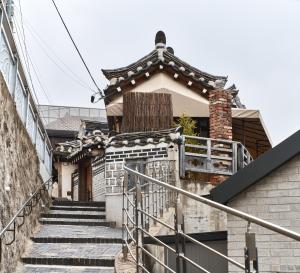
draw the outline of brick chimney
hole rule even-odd
[[[218,89],[210,91],[209,96],[209,106],[210,128],[210,138],[228,140],[232,140],[232,112],[231,108],[232,102],[232,96],[231,92],[226,91],[222,89]],[[212,175],[210,178],[210,183],[214,185],[220,184],[226,180],[228,176],[220,175]],[[227,154],[223,154],[218,152],[214,155],[223,156],[228,156]],[[219,162],[219,166],[222,166],[223,162]],[[221,148],[226,148],[225,146]]]
[[[209,106],[210,138],[221,139],[232,140],[232,112],[231,107],[232,101],[232,97],[231,93],[222,89],[218,89],[210,91],[209,96]]]

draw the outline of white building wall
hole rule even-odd
[[[72,183],[72,173],[77,169],[77,165],[65,162],[63,163],[62,164],[61,171],[62,179],[62,183],[61,187],[62,191],[62,198],[67,198],[71,200],[71,196],[67,194],[69,190],[70,191],[71,191]]]
[[[241,194],[228,204],[229,206],[256,216],[273,223],[294,231],[300,232],[300,155],[299,155]],[[256,239],[258,250],[260,272],[284,273],[293,272],[293,273],[300,272],[300,243],[269,231],[254,224],[251,231],[256,233]],[[227,224],[228,230],[228,255],[244,264],[244,254],[246,222],[228,214],[228,220]],[[243,272],[230,264],[229,269],[229,273]]]

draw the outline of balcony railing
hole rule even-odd
[[[14,37],[12,31],[5,5],[2,0],[0,3],[0,25],[1,29],[0,38],[0,71],[11,95],[15,103],[17,111],[32,141],[36,148],[42,166],[44,166],[44,170],[41,169],[41,176],[45,179],[51,175],[52,169],[52,151],[50,142],[39,114],[38,109],[35,103],[21,62]],[[45,169],[48,174],[47,176],[45,173]]]
[[[181,154],[181,160],[183,169],[182,171],[183,175],[185,171],[209,173],[224,175],[232,175],[242,168],[249,164],[253,160],[248,150],[239,142],[226,140],[216,139],[184,135],[184,143]]]
[[[131,256],[130,261],[134,261],[136,272],[152,272],[147,266],[147,262],[155,263],[161,267],[160,272],[184,273],[189,272],[189,268],[195,268],[197,272],[204,272],[208,273],[212,272],[188,255],[186,251],[186,243],[188,242],[200,247],[231,264],[246,273],[259,273],[259,250],[256,245],[255,233],[251,231],[251,225],[256,224],[268,230],[284,236],[287,240],[292,239],[296,241],[300,241],[300,234],[243,212],[226,206],[206,198],[184,190],[179,187],[174,179],[169,179],[175,177],[170,168],[164,166],[161,161],[149,163],[156,167],[149,172],[148,162],[145,168],[139,168],[147,171],[144,173],[131,169],[126,166],[124,168],[127,173],[124,178],[123,195],[123,258],[125,261]],[[244,252],[239,255],[244,258],[244,263],[239,262],[204,243],[200,242],[188,234],[184,230],[184,217],[182,207],[182,201],[183,197],[188,198],[246,221],[248,224],[245,230],[245,247]],[[158,223],[172,235],[175,237],[175,246],[170,246],[151,233],[150,228],[156,225]],[[149,238],[162,248],[176,257],[176,261],[175,265],[169,264],[169,259],[162,256],[160,251],[156,251],[152,252],[145,244],[145,237]],[[174,223],[167,223],[163,216],[170,208],[174,208]],[[262,257],[260,266],[264,266],[265,258],[262,253]],[[127,187],[129,184],[134,185],[131,189]]]

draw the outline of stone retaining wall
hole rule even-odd
[[[29,198],[30,193],[35,191],[36,188],[41,185],[42,181],[39,175],[39,162],[38,157],[30,138],[18,114],[12,98],[9,92],[1,74],[0,75],[0,159],[0,230],[2,230],[13,216],[21,207],[25,200]],[[0,264],[0,273],[13,273],[20,257],[24,249],[26,239],[32,234],[38,223],[38,216],[40,209],[40,205],[33,208],[32,214],[25,219],[25,224],[17,230],[15,242],[9,246],[5,246],[4,242],[9,242],[12,237],[12,234],[7,233],[3,241],[2,250],[2,260]],[[18,222],[22,223],[22,218],[19,218]],[[48,201],[44,199],[44,204]]]

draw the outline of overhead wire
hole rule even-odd
[[[49,103],[51,104],[48,96],[47,93],[40,80],[31,58],[27,49],[26,43],[25,32],[23,25],[23,20],[21,20],[22,31],[23,35],[23,39],[21,40],[19,33],[20,31],[17,21],[14,18],[14,22],[16,27],[16,33],[19,43],[21,51],[27,67],[30,80],[32,88],[32,90],[35,96],[38,105],[40,105],[34,86],[31,75],[29,61],[31,64],[34,72],[42,90],[44,93]],[[60,120],[64,125],[67,129],[73,130],[64,120],[60,119]],[[41,118],[45,119],[45,117],[41,114],[40,109],[41,108],[37,107],[38,112]],[[22,14],[21,5],[19,0],[20,12],[20,17]],[[25,54],[22,45],[22,41],[23,40],[24,47],[25,49]]]
[[[24,25],[29,32],[37,43],[37,44],[48,58],[53,62],[53,64],[57,66],[63,73],[77,84],[84,88],[85,88],[95,93],[95,90],[94,90],[83,80],[74,72],[72,70],[58,55],[41,36],[34,28],[27,18],[25,16],[24,18]],[[51,56],[49,52],[51,52],[53,55],[57,60],[57,61]],[[59,61],[60,63],[56,62]]]
[[[67,26],[56,4],[54,0],[51,0],[60,19],[64,27],[67,32],[70,39],[82,62],[86,69],[91,79],[98,91],[100,96],[103,97],[103,94],[90,71],[90,70],[80,51],[71,34],[70,31]]]

